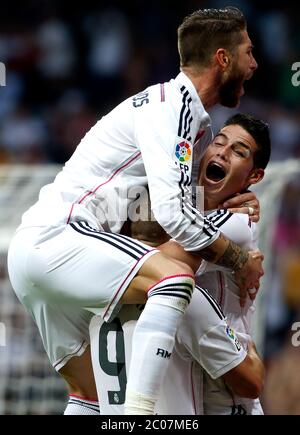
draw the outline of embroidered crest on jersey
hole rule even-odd
[[[175,148],[175,155],[179,162],[184,163],[188,162],[190,159],[192,154],[191,147],[186,141],[181,141],[183,142],[178,143]]]

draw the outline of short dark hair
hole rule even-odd
[[[247,24],[243,14],[237,7],[226,7],[223,9],[204,9],[196,11],[186,17],[178,29],[178,47],[180,58],[180,63],[181,67],[190,66],[208,66],[212,56],[218,48],[223,48],[228,49],[232,54],[242,40],[241,32],[246,29]]]
[[[271,151],[271,144],[269,128],[268,124],[261,120],[254,117],[250,115],[242,114],[236,114],[231,117],[225,122],[224,126],[235,125],[239,125],[251,135],[255,141],[258,148],[253,157],[255,167],[265,169],[270,159]]]

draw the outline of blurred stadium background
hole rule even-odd
[[[79,4],[55,0],[27,0],[18,2],[12,0],[0,9],[0,59],[7,67],[6,86],[0,87],[0,338],[0,414],[61,414],[66,400],[66,391],[63,383],[51,368],[45,355],[37,331],[12,292],[7,276],[6,263],[7,245],[23,211],[36,199],[39,187],[53,179],[61,164],[67,160],[86,131],[104,114],[120,101],[154,83],[168,80],[178,74],[178,60],[176,44],[176,29],[185,15],[198,8],[236,5],[242,9],[248,20],[248,30],[255,47],[254,54],[260,66],[254,77],[246,86],[246,94],[238,111],[254,114],[270,123],[272,138],[272,161],[265,180],[257,191],[262,203],[261,247],[266,256],[265,264],[266,272],[259,297],[255,336],[267,366],[267,378],[263,402],[266,414],[300,414],[300,338],[292,340],[292,325],[300,320],[300,86],[292,86],[292,65],[300,60],[300,6],[288,1],[197,1],[191,0],[167,2],[163,0],[146,2],[139,0],[124,1],[110,0],[94,2],[88,0]],[[217,107],[211,112],[215,131],[232,111]]]

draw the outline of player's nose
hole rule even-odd
[[[250,69],[254,72],[258,67],[258,64],[256,60],[252,54],[250,65]]]
[[[229,159],[229,157],[231,150],[230,146],[223,146],[218,152],[218,156],[222,159],[226,161],[230,160]]]

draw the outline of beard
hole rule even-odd
[[[231,108],[237,107],[240,101],[240,92],[243,85],[245,79],[243,74],[240,71],[236,70],[231,72],[230,76],[224,82],[220,87],[219,92],[219,101],[221,105],[226,107]]]

